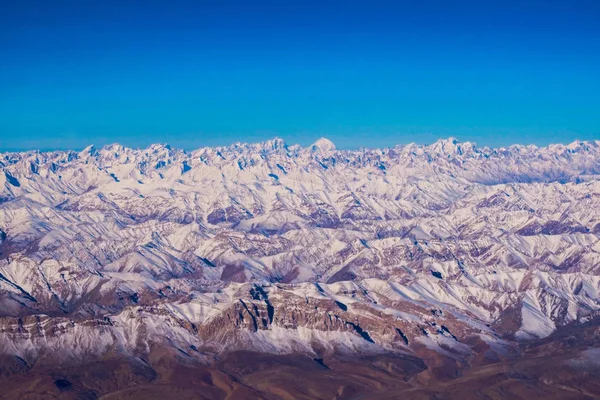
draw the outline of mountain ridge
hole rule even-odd
[[[187,152],[162,144],[136,150],[116,144],[98,148],[90,146],[79,152],[0,153],[0,344],[0,354],[24,360],[28,369],[50,362],[62,365],[99,360],[110,354],[128,360],[149,360],[160,349],[178,363],[194,362],[205,366],[233,351],[247,351],[277,355],[301,354],[316,359],[394,355],[422,360],[434,374],[512,360],[523,354],[523,345],[597,321],[600,306],[600,142],[575,142],[568,145],[528,146],[488,149],[448,138],[427,146],[412,144],[385,149],[339,150],[325,138],[305,148],[275,139],[260,143],[204,148]]]

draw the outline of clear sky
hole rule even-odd
[[[322,136],[332,139],[339,148],[376,147],[411,142],[426,143],[448,136],[492,146],[520,143],[544,144],[582,139],[600,139],[600,0],[365,1],[295,0],[262,1],[242,0],[184,1],[0,0],[0,150],[74,148],[118,142],[133,147],[165,142],[185,149],[243,141],[257,141],[278,136],[290,143],[308,144]]]

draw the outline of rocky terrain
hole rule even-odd
[[[600,398],[600,327],[600,141],[542,147],[517,145],[492,150],[449,138],[427,146],[412,144],[384,149],[339,150],[325,138],[306,148],[276,140],[183,152],[164,144],[136,150],[117,145],[75,151],[0,153],[0,371],[1,398],[160,398],[177,393],[177,398],[524,398]]]

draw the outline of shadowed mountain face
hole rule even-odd
[[[487,361],[477,356],[465,364],[439,353],[430,353],[422,358],[407,354],[349,355],[333,355],[319,360],[306,354],[291,353],[283,355],[242,351],[230,352],[207,363],[200,363],[176,353],[171,349],[154,347],[143,359],[111,354],[92,362],[82,360],[83,364],[66,365],[59,369],[55,365],[42,362],[30,367],[21,360],[7,357],[2,360],[1,398],[35,399],[52,397],[68,399],[159,399],[175,397],[185,399],[455,399],[597,399],[600,395],[600,328],[596,322],[582,326],[563,328],[544,340],[533,340],[521,345],[516,353],[505,360]]]
[[[529,145],[489,150],[448,138],[429,146],[408,145],[387,149],[341,151],[324,138],[306,149],[277,140],[184,152],[160,144],[139,151],[116,145],[73,152],[0,153],[0,374],[6,398],[38,398],[47,393],[63,398],[165,398],[284,398],[597,398],[597,329],[600,283],[600,142],[583,142],[539,148]]]

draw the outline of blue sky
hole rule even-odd
[[[20,149],[82,148],[91,143],[99,145],[115,142],[137,147],[159,142],[185,148],[262,140],[278,136],[291,143],[308,144],[325,135],[342,148],[385,146],[409,142],[428,143],[447,135],[492,146],[520,143],[544,144],[582,139],[600,139],[600,2],[595,0],[465,1],[291,1],[95,1],[18,1],[0,0],[0,151]]]

